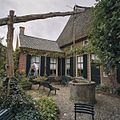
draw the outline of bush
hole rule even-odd
[[[53,100],[54,99],[52,99],[49,97],[41,97],[40,100],[37,101],[38,107],[41,113],[42,118],[45,120],[58,120],[58,115],[59,111],[57,106]]]
[[[120,96],[120,87],[118,87],[115,92],[115,94]]]
[[[9,95],[5,97],[5,98],[1,106],[2,109],[9,108],[11,109],[14,114],[15,112],[15,116],[14,120],[42,120],[41,117],[39,110],[37,109],[34,101],[29,96],[25,96],[27,95],[22,91],[18,85],[18,80],[15,78],[11,78],[10,86]]]
[[[100,85],[96,87],[96,91],[99,92],[110,92],[110,87],[104,85]]]
[[[26,80],[22,81],[21,80],[21,84],[20,82],[22,88],[25,90],[30,90],[32,86],[32,83],[30,81]]]
[[[22,77],[21,75],[20,86],[25,90],[30,90],[32,86],[32,84],[29,80],[28,78],[23,75]]]

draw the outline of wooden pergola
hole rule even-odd
[[[17,16],[13,14],[16,13],[12,10],[10,10],[8,17],[4,18],[1,18],[0,21],[0,26],[2,26],[7,25],[8,29],[7,36],[7,67],[8,65],[7,70],[7,77],[9,77],[9,79],[14,76],[14,68],[13,53],[13,44],[14,28],[14,23],[26,22],[39,19],[44,19],[53,17],[64,16],[72,15],[77,14],[79,14],[84,11],[77,11],[61,12],[52,12],[44,14],[34,14],[22,16]]]

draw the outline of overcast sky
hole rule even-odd
[[[0,18],[7,17],[8,15],[9,10],[15,10],[15,15],[19,16],[22,15],[30,14],[45,13],[57,11],[71,11],[74,5],[76,4],[82,6],[94,6],[95,2],[95,0],[0,0]],[[14,27],[15,28],[14,35],[14,45],[15,47],[16,38],[19,32],[19,26],[21,26],[25,27],[25,34],[31,36],[39,37],[51,40],[57,40],[58,37],[62,31],[69,18],[70,17],[59,17],[57,18],[53,18],[41,20],[38,20],[25,23],[15,24]],[[6,26],[2,26],[1,28],[0,26],[0,37],[4,37],[6,40],[7,28]],[[4,39],[4,43],[5,45],[5,41]]]

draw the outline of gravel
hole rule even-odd
[[[96,97],[97,103],[95,105],[95,120],[120,120],[120,98],[118,97],[114,97],[109,95],[97,94]],[[59,107],[60,113],[59,118],[60,116],[60,120],[74,120],[74,104],[69,98],[70,94],[69,89],[71,88],[67,87],[65,87],[58,85],[54,85],[59,88],[61,89],[56,93],[58,94],[54,95],[54,91],[52,91],[50,95],[55,101],[58,107]],[[47,89],[43,90],[41,86],[41,88],[39,92],[37,90],[32,93],[33,97],[37,99],[37,97],[44,95],[47,95],[48,93],[48,91],[46,92]],[[80,114],[78,113],[77,115],[77,119],[86,120],[92,120],[91,115],[84,114]]]

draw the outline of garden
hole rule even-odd
[[[13,56],[12,44],[13,40],[13,21],[16,19],[17,22],[20,22],[15,18],[13,20],[14,12],[10,10],[10,15],[6,24],[6,20],[2,23],[0,23],[2,27],[2,25],[8,24],[8,46],[4,47],[1,42],[2,37],[0,43],[0,109],[3,115],[4,116],[0,116],[0,120],[5,120],[9,115],[9,119],[14,120],[74,120],[74,101],[70,99],[71,94],[71,90],[70,86],[69,81],[60,81],[59,84],[53,83],[52,85],[46,82],[47,78],[44,75],[44,81],[35,80],[31,80],[28,76],[19,74],[18,69],[18,63],[19,51],[15,51]],[[89,35],[90,43],[90,52],[97,54],[100,59],[100,63],[103,67],[111,81],[111,86],[102,85],[102,84],[96,87],[94,92],[93,88],[92,91],[96,97],[94,97],[95,109],[95,120],[120,120],[120,87],[116,87],[115,80],[116,82],[116,72],[117,66],[120,62],[120,33],[119,35],[120,27],[119,23],[120,19],[119,13],[120,9],[120,4],[119,0],[114,1],[106,0],[97,0],[97,3],[93,11],[93,19]],[[88,120],[92,116],[82,114],[77,117],[82,118],[82,120]],[[73,89],[79,84],[74,80]],[[8,115],[4,114],[8,110]],[[78,88],[77,94],[79,94],[79,90]],[[90,97],[90,93],[86,96]],[[56,17],[56,14],[52,15]],[[7,58],[5,57],[7,52]],[[87,92],[84,91],[85,95]],[[55,95],[54,92],[52,92],[55,91]],[[74,93],[73,94],[74,97]]]

